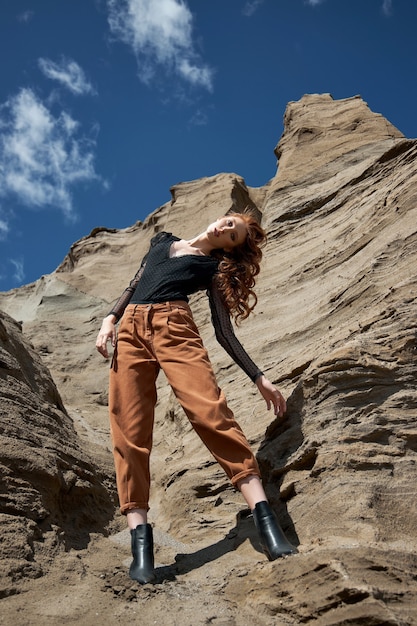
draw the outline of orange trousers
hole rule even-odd
[[[257,462],[242,431],[228,406],[224,395],[218,386],[207,354],[187,303],[183,301],[174,301],[166,303],[151,305],[128,305],[122,318],[110,373],[109,400],[110,421],[118,492],[122,514],[134,508],[149,509],[150,475],[149,465],[152,442],[155,403],[157,399],[156,380],[161,368],[196,432],[226,473],[233,485],[249,475],[260,475]]]

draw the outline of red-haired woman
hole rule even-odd
[[[118,492],[122,514],[126,515],[131,534],[133,560],[129,573],[131,578],[141,583],[155,581],[152,528],[147,522],[150,482],[149,464],[156,399],[156,379],[161,368],[196,432],[222,467],[233,484],[242,494],[252,512],[264,551],[270,560],[297,551],[285,537],[268,502],[261,481],[257,462],[218,385],[188,304],[188,295],[203,289],[207,289],[216,337],[221,345],[257,386],[270,409],[272,405],[276,416],[283,416],[287,405],[280,392],[263,374],[250,358],[234,334],[230,314],[237,321],[247,318],[257,302],[253,288],[260,269],[265,232],[249,213],[232,213],[215,220],[204,232],[188,241],[162,231],[152,238],[150,248],[134,278],[104,320],[97,338],[96,347],[104,357],[108,358],[107,341],[115,348],[110,372],[109,407]],[[121,321],[116,342],[115,325],[121,317]]]

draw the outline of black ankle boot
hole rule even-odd
[[[129,571],[130,578],[137,581],[142,584],[153,582],[155,579],[153,545],[153,534],[151,524],[142,524],[131,530],[131,546],[133,559]]]
[[[270,561],[274,560],[282,556],[297,553],[297,549],[288,542],[268,502],[263,501],[256,504],[255,508],[252,512],[255,524],[259,534],[262,547],[265,553]]]

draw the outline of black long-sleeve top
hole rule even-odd
[[[191,254],[174,257],[170,257],[170,249],[173,242],[180,239],[170,233],[162,232],[152,238],[150,249],[144,258],[138,271],[109,313],[114,315],[119,320],[128,304],[153,304],[175,300],[182,300],[188,302],[188,296],[202,289],[207,289],[212,319],[217,341],[250,378],[254,382],[262,373],[249,356],[235,335],[228,311],[224,304],[215,279],[218,268],[218,260],[211,256]]]

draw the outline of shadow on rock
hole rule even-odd
[[[226,554],[234,551],[247,540],[249,540],[254,550],[264,555],[254,523],[251,510],[247,509],[237,514],[236,524],[227,534],[224,538],[213,544],[192,553],[180,553],[175,556],[175,563],[162,567],[156,568],[157,582],[175,579],[176,574],[183,575],[206,565],[222,557]]]

